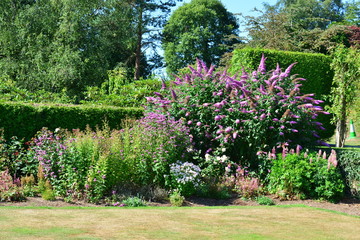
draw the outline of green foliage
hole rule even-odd
[[[274,201],[270,198],[265,196],[260,196],[256,198],[257,203],[260,205],[265,205],[269,206],[271,205],[275,205]]]
[[[343,147],[346,135],[346,123],[351,107],[356,100],[359,87],[358,81],[360,77],[360,50],[352,48],[346,48],[340,45],[335,50],[332,55],[333,59],[331,65],[332,70],[334,71],[334,75],[331,92],[330,99],[333,104],[329,107],[329,111],[334,114],[333,116],[333,120],[337,125],[336,134],[337,132],[336,143],[336,147]]]
[[[337,162],[334,150],[327,160],[325,152],[323,156],[321,151],[317,154],[311,154],[307,156],[307,153],[303,154],[288,154],[278,155],[278,158],[274,160],[269,177],[270,181],[267,189],[272,193],[276,194],[281,198],[298,198],[302,199],[307,198],[312,198],[323,199],[334,202],[338,201],[344,196],[344,182],[341,174],[339,168],[336,167]]]
[[[207,64],[218,64],[220,57],[234,44],[238,42],[233,39],[226,39],[226,36],[236,34],[238,25],[233,14],[227,11],[222,3],[218,0],[193,0],[189,3],[186,3],[175,10],[164,28],[162,41],[167,69],[168,73],[175,73],[180,69],[195,62],[196,58],[202,59]]]
[[[50,201],[54,201],[56,199],[55,194],[53,191],[54,190],[48,189],[46,190],[45,191],[41,193],[41,197],[45,200]]]
[[[240,73],[242,68],[249,69],[256,69],[263,53],[267,58],[266,65],[267,63],[267,69],[275,69],[278,63],[281,66],[287,66],[293,63],[297,63],[292,70],[292,74],[298,74],[297,77],[305,78],[307,81],[302,82],[301,91],[302,94],[307,94],[314,93],[317,99],[324,100],[331,90],[331,85],[334,74],[330,67],[331,62],[331,58],[321,54],[315,54],[295,52],[282,51],[263,49],[246,48],[244,49],[237,49],[234,51],[230,69],[228,70],[232,73]],[[332,116],[326,115],[319,115],[318,121],[321,122],[326,130],[319,133],[320,136],[324,139],[332,137],[335,127],[330,122]]]
[[[20,201],[25,200],[25,197],[21,187],[19,179],[15,179],[10,175],[8,170],[4,170],[6,171],[0,171],[0,201]]]
[[[5,139],[9,139],[13,136],[16,136],[20,139],[30,140],[36,133],[44,127],[54,130],[57,128],[70,129],[80,129],[85,130],[87,125],[92,128],[103,126],[105,122],[113,129],[119,127],[121,120],[127,117],[138,118],[142,116],[143,112],[142,108],[122,108],[106,106],[85,106],[79,105],[37,104],[15,103],[0,103],[0,128],[4,128]]]
[[[139,80],[127,84],[120,82],[112,83],[111,77],[109,81],[104,83],[101,88],[95,87],[87,87],[87,91],[84,92],[85,100],[81,101],[82,104],[87,104],[108,105],[122,107],[140,107],[144,105],[146,101],[145,97],[155,92],[160,90],[161,85],[161,81],[154,79]]]
[[[169,198],[171,205],[177,207],[181,207],[183,204],[185,199],[178,190],[173,191],[170,195]]]
[[[40,192],[44,191],[44,183],[49,182],[55,195],[64,197],[68,200],[77,199],[84,199],[91,202],[98,202],[111,190],[124,186],[135,186],[139,189],[143,187],[163,187],[174,187],[166,183],[170,172],[170,165],[179,159],[186,161],[187,157],[186,149],[191,146],[188,129],[182,125],[182,121],[176,121],[161,114],[152,113],[139,120],[124,120],[124,130],[111,130],[107,127],[93,131],[88,127],[85,131],[75,130],[71,132],[59,129],[53,132],[43,128],[30,143],[28,153],[35,161],[33,168],[39,166],[38,178]],[[182,181],[184,176],[174,175],[174,181],[178,178]],[[21,172],[24,176],[31,174],[28,172]],[[184,187],[184,193],[191,191]],[[189,182],[187,186],[193,183]]]
[[[256,16],[245,16],[246,25],[246,29],[249,33],[249,41],[247,45],[252,47],[272,49],[292,51],[307,52],[328,53],[330,47],[340,43],[348,42],[346,34],[346,27],[332,28],[332,25],[337,24],[344,19],[344,14],[350,13],[350,8],[345,9],[341,1],[333,0],[319,1],[321,0],[280,0],[274,5],[263,3],[263,11],[256,9],[258,13]]]
[[[16,82],[17,86],[33,91],[42,89],[53,92],[59,92],[66,88],[71,95],[76,95],[88,85],[98,85],[106,76],[106,71],[113,68],[120,62],[127,62],[134,51],[133,45],[134,41],[133,37],[134,31],[133,24],[132,6],[122,1],[99,1],[95,0],[63,1],[35,1],[31,4],[24,4],[19,0],[12,1],[4,0],[0,6],[0,27],[2,34],[0,38],[0,46],[1,50],[0,67],[2,74],[6,75]]]
[[[226,187],[224,184],[218,183],[214,183],[202,182],[197,188],[196,196],[207,198],[224,199],[228,199],[232,197],[231,196],[230,190],[227,185]]]
[[[76,100],[75,97],[72,98],[68,96],[65,89],[58,93],[54,93],[43,90],[43,89],[35,91],[29,91],[25,89],[18,87],[14,81],[8,79],[8,77],[0,78],[0,101],[28,102],[41,103],[50,103],[54,102],[59,103],[75,103]]]
[[[343,171],[344,176],[346,180],[347,187],[350,189],[351,193],[355,196],[360,197],[360,151],[352,150],[342,150],[339,154],[339,163],[340,167]]]
[[[28,176],[21,177],[21,183],[23,190],[24,196],[29,197],[33,197],[37,196],[38,192],[38,188],[36,186],[36,181],[34,176],[32,175]]]
[[[121,202],[125,205],[123,206],[132,207],[139,207],[146,206],[146,205],[145,201],[138,197],[130,197],[126,199]]]

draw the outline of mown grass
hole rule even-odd
[[[0,239],[357,239],[360,222],[360,218],[298,205],[299,206],[247,207],[218,207],[196,208],[153,208],[149,207],[143,208],[44,208],[0,207]]]

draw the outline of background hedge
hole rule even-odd
[[[107,106],[74,105],[44,104],[14,103],[6,102],[4,103],[0,103],[0,126],[4,131],[4,137],[8,139],[13,136],[16,136],[21,139],[30,140],[41,128],[46,127],[53,131],[55,128],[74,129],[85,129],[87,125],[93,128],[103,126],[106,121],[111,129],[119,128],[122,120],[127,117],[132,118],[140,118],[143,114],[143,108],[123,108]]]
[[[326,95],[330,94],[331,87],[334,74],[330,67],[331,59],[330,57],[322,54],[306,53],[263,49],[247,48],[242,49],[236,49],[233,54],[229,71],[234,74],[237,73],[241,73],[242,67],[246,70],[258,68],[262,54],[267,58],[266,63],[266,69],[269,70],[275,69],[278,63],[283,70],[287,68],[291,63],[298,62],[292,69],[291,74],[296,74],[300,77],[307,79],[308,80],[302,82],[301,92],[304,94],[310,93],[314,93],[316,99],[325,100]],[[324,139],[329,138],[334,134],[335,127],[330,123],[331,115],[320,115],[318,120],[324,124],[326,131],[320,132],[320,136]]]

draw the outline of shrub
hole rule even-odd
[[[243,72],[242,76],[231,76],[226,72],[213,73],[214,65],[209,70],[204,62],[197,61],[197,69],[191,68],[192,74],[177,78],[169,89],[163,89],[160,93],[155,93],[156,97],[147,97],[149,104],[147,111],[155,109],[161,109],[167,112],[176,119],[182,119],[187,124],[194,139],[194,146],[196,150],[201,150],[202,156],[220,147],[226,149],[225,155],[229,156],[232,161],[256,168],[258,165],[256,153],[260,151],[267,151],[284,142],[294,146],[297,144],[311,146],[319,144],[317,131],[323,129],[322,124],[316,121],[318,114],[323,113],[322,108],[317,105],[323,101],[313,99],[312,94],[301,95],[300,90],[300,81],[305,80],[294,76],[290,76],[291,65],[283,72],[279,67],[273,71],[265,72],[265,58],[263,57],[258,69],[250,74]]]
[[[178,161],[185,162],[190,156],[189,152],[191,148],[191,139],[188,128],[184,125],[182,120],[176,120],[167,114],[162,114],[158,112],[145,113],[145,117],[139,120],[130,128],[124,132],[124,141],[125,143],[123,155],[125,161],[132,164],[134,170],[133,173],[132,182],[133,182],[142,186],[154,184],[160,186],[165,186],[165,175],[169,175],[170,165]]]
[[[177,189],[179,193],[183,195],[184,196],[189,196],[195,193],[195,188],[199,185],[200,179],[199,180],[201,170],[200,167],[194,164],[189,162],[185,162],[183,163],[179,161],[175,163],[170,164],[170,170],[167,181],[167,185],[172,189]]]
[[[132,207],[137,207],[146,206],[146,204],[141,198],[137,197],[130,197],[126,199],[121,202],[125,205],[123,206]]]
[[[233,185],[234,190],[238,193],[244,198],[248,199],[252,199],[258,196],[262,193],[263,189],[259,179],[255,177],[250,176],[248,171],[246,167],[243,168],[239,166],[236,171],[236,174],[232,176],[230,178],[232,177]]]
[[[338,159],[340,167],[343,171],[347,186],[350,190],[350,191],[353,196],[360,197],[360,160],[359,162],[360,156],[360,151],[356,150],[343,150],[339,152],[339,156]]]
[[[21,188],[19,179],[15,179],[15,182],[9,173],[8,170],[6,170],[0,172],[0,201],[20,201],[25,200],[25,197]]]
[[[256,198],[257,203],[260,205],[265,205],[269,206],[271,205],[275,205],[275,203],[271,198],[264,196],[260,196]]]
[[[269,69],[275,69],[278,63],[281,66],[287,66],[297,61],[297,63],[292,70],[292,74],[297,74],[297,76],[303,78],[308,80],[302,83],[301,90],[303,94],[309,94],[314,93],[318,99],[325,100],[325,97],[330,94],[331,87],[334,74],[330,67],[332,59],[328,56],[316,53],[307,53],[283,51],[266,49],[243,48],[245,49],[235,49],[231,62],[230,72],[234,74],[241,72],[242,68],[249,69],[255,69],[263,54],[267,56],[267,65]],[[325,139],[332,137],[335,127],[330,122],[332,117],[328,115],[319,115],[319,122],[323,123],[326,130],[319,133],[320,136]]]
[[[183,204],[185,199],[178,190],[173,191],[170,195],[169,198],[171,205],[177,207],[181,207]]]
[[[276,194],[281,198],[311,198],[322,199],[334,202],[338,201],[343,197],[345,187],[339,168],[335,167],[337,166],[336,154],[334,150],[328,158],[326,158],[326,153],[319,152],[317,155],[308,153],[302,154],[298,153],[300,152],[287,154],[287,150],[285,147],[283,154],[278,155],[277,159],[274,159],[273,166],[269,175],[269,181],[268,190],[272,193]]]

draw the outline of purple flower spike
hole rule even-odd
[[[166,89],[167,85],[166,87],[166,84],[164,80],[162,80],[162,89],[161,87],[162,90]]]
[[[158,93],[160,92],[154,92],[154,94],[161,98],[162,100],[163,98],[162,94]]]
[[[217,115],[217,117],[216,115],[214,119],[216,120],[214,121],[218,121],[221,120],[221,116]]]
[[[233,134],[233,139],[236,139],[238,135],[237,131],[236,133],[235,131]]]
[[[226,133],[230,133],[233,129],[231,127],[227,127],[225,130]]]
[[[257,71],[261,73],[261,74],[265,74],[266,72],[266,67],[265,62],[267,58],[264,57],[264,54],[262,54],[262,57]]]
[[[171,93],[171,97],[172,95],[173,100],[177,100],[177,96],[174,90],[172,88]]]
[[[275,71],[274,69],[273,76],[277,76],[281,73],[281,69],[279,64],[277,62],[277,65]]]
[[[297,65],[296,61],[295,63],[293,63],[290,65],[288,67],[285,71],[284,73],[286,74],[286,77],[290,75],[291,70],[296,63]]]

